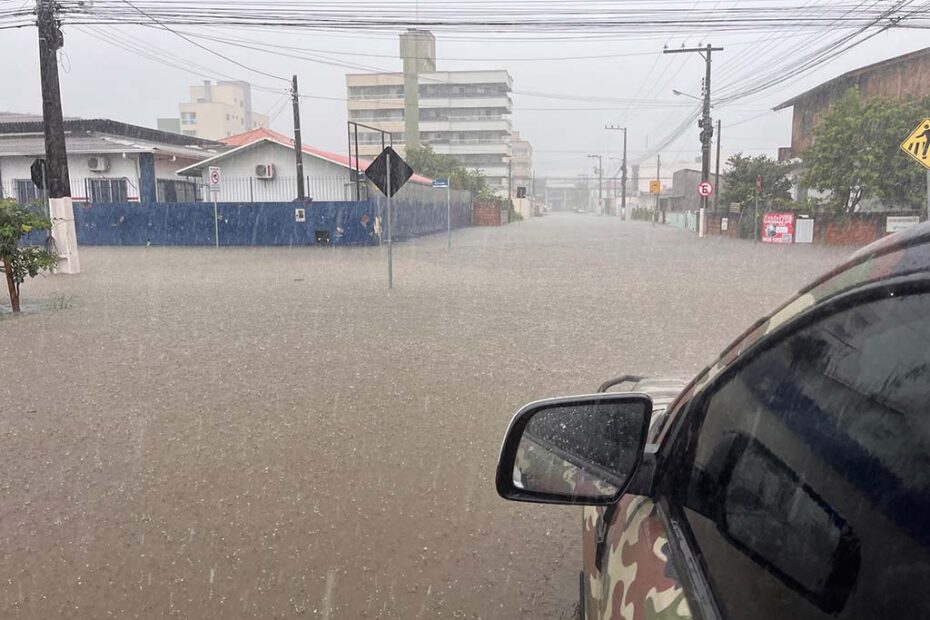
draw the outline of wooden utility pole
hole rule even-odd
[[[712,51],[722,51],[723,47],[715,47],[708,44],[704,47],[673,49],[667,49],[662,52],[666,54],[683,53],[700,53],[705,61],[705,75],[703,93],[703,103],[702,116],[698,123],[701,129],[702,161],[702,182],[708,182],[710,178],[710,168],[711,148],[714,131],[711,115],[711,81]],[[708,203],[708,197],[701,197],[701,208],[706,210]]]
[[[292,92],[294,131],[294,143],[296,162],[297,188],[297,200],[304,201],[306,197],[304,174],[301,130],[298,83],[298,78],[295,74],[292,79]]]
[[[71,197],[68,164],[59,81],[57,51],[64,45],[63,36],[57,16],[57,9],[54,0],[37,0],[37,19],[45,142],[47,168],[46,177],[47,188],[49,199]]]
[[[45,146],[45,188],[47,192],[49,213],[52,223],[51,238],[57,251],[59,260],[56,271],[63,274],[80,274],[80,266],[71,194],[69,170],[59,80],[57,51],[63,47],[64,41],[57,13],[58,7],[54,0],[36,0],[36,7]]]
[[[655,226],[659,211],[660,203],[660,198],[661,188],[660,191],[656,193],[655,204],[653,219],[653,227]],[[661,155],[657,155],[657,162],[656,181],[661,185],[660,168],[661,170]]]
[[[715,184],[714,182],[714,211],[717,212],[719,207],[720,185],[720,168],[721,146],[721,122],[718,118],[717,124],[716,141]]]
[[[614,125],[607,125],[604,129],[619,131],[623,131],[623,150],[622,163],[621,186],[621,200],[620,215],[624,218],[626,218],[627,172],[627,128]]]

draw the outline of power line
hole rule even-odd
[[[218,52],[191,39],[183,34],[172,29],[156,18],[139,8],[129,0],[120,0],[124,3],[165,30],[175,35],[193,45],[242,68],[248,71],[276,79],[284,81],[290,84],[290,80],[286,78],[279,76],[251,67]]]

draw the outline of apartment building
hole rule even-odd
[[[512,79],[507,70],[464,71],[435,71],[435,41],[432,34],[424,31],[411,31],[401,35],[401,57],[404,61],[404,72],[352,74],[346,75],[348,120],[372,126],[390,133],[395,148],[402,153],[409,144],[429,146],[438,153],[451,154],[468,169],[482,169],[490,186],[506,194],[508,181],[508,162],[511,156],[512,112]],[[381,148],[382,134],[360,126],[358,130],[359,154],[364,157],[376,156]]]
[[[510,173],[513,185],[513,192],[516,193],[516,188],[523,187],[527,188],[529,194],[533,179],[533,150],[529,141],[522,139],[518,131],[514,131],[511,140],[512,156]]]
[[[177,127],[182,134],[190,136],[215,140],[219,140],[259,128],[269,127],[269,118],[265,115],[255,112],[252,106],[251,86],[247,82],[231,81],[221,81],[214,83],[209,80],[190,88],[190,101],[179,104],[180,119],[158,119],[158,128],[171,130]]]

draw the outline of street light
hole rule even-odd
[[[702,102],[702,98],[677,90],[673,89],[672,93],[677,96],[683,96],[691,98]]]
[[[687,93],[673,89],[672,91],[673,95],[687,97],[699,101],[703,101],[703,98]],[[711,109],[715,108],[714,104],[709,106]]]

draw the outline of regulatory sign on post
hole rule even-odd
[[[661,182],[658,180],[650,180],[650,194],[661,194]]]
[[[220,191],[221,185],[221,172],[220,167],[216,166],[210,166],[208,175],[209,179],[209,188],[211,192],[216,192]]]
[[[383,194],[388,195],[388,188],[390,188],[390,196],[394,196],[415,172],[396,152],[392,147],[388,146],[369,166],[365,171],[366,176]],[[390,170],[388,170],[388,159],[390,159]],[[390,183],[387,182],[390,174]]]
[[[713,187],[711,183],[707,181],[701,182],[698,187],[698,194],[703,197],[710,197],[713,193]]]
[[[930,169],[930,118],[924,118],[900,145],[902,150],[926,168]]]

